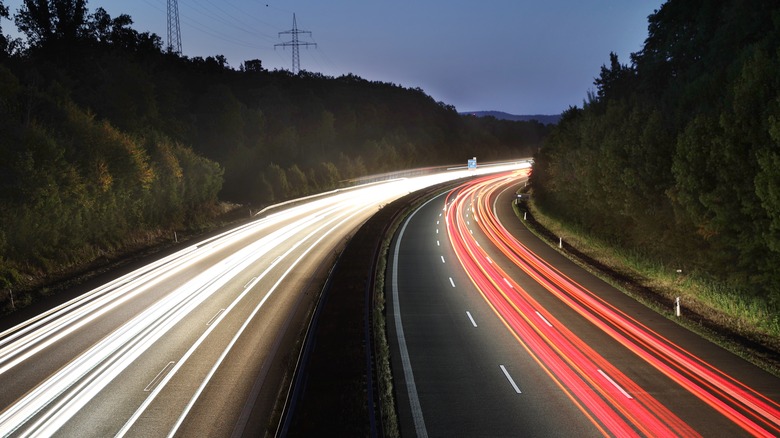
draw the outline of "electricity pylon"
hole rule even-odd
[[[179,18],[178,7],[178,0],[167,0],[167,27],[168,51],[177,54],[181,54],[182,50],[181,45],[181,38]]]
[[[300,70],[300,65],[299,46],[317,46],[317,43],[305,42],[300,42],[298,36],[301,34],[307,34],[311,35],[311,31],[302,31],[297,28],[297,23],[295,14],[293,14],[293,28],[287,31],[279,32],[279,38],[283,34],[290,34],[292,37],[291,41],[275,44],[275,47],[292,47],[292,74],[298,74]]]

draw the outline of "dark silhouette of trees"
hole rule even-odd
[[[780,137],[777,123],[780,118],[780,8],[775,1],[752,1],[749,8],[739,1],[671,0],[649,17],[648,37],[642,50],[631,55],[631,65],[621,65],[613,53],[595,81],[596,97],[581,108],[568,109],[538,155],[533,177],[538,201],[548,210],[577,223],[599,235],[653,257],[667,265],[681,267],[730,282],[775,303],[780,303],[780,247],[778,243],[778,190],[780,179]]]
[[[8,44],[7,37],[3,33],[2,28],[2,24],[0,21],[0,61],[6,56],[8,49]],[[9,18],[9,12],[8,8],[3,4],[2,0],[0,0],[0,18]]]
[[[258,59],[251,60],[246,60],[241,67],[241,70],[250,73],[260,73],[264,71],[262,65],[262,61]]]
[[[86,0],[24,0],[18,13],[15,18],[18,29],[26,35],[31,45],[45,47],[53,45],[60,46],[73,43],[80,38],[85,37],[87,12],[86,5]]]

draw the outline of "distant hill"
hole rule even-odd
[[[526,121],[535,120],[543,124],[557,124],[560,118],[560,114],[556,115],[516,115],[498,111],[477,111],[471,112],[460,113],[463,115],[473,115],[479,117],[486,117],[491,116],[501,120]]]

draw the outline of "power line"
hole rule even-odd
[[[219,3],[221,5],[225,5],[229,6],[238,11],[241,17],[252,17],[252,24],[247,24],[247,26],[251,28],[254,27],[254,23],[260,23],[266,26],[278,31],[280,29],[276,25],[255,17],[253,16],[254,14],[236,6],[229,1],[225,0],[220,0]],[[213,4],[211,0],[205,0],[209,2]]]
[[[315,51],[315,53],[314,57],[320,56],[329,66],[331,68],[335,71],[339,71],[339,66],[334,62],[329,57],[324,49],[318,47],[318,50]],[[316,43],[316,41],[312,37],[312,41]]]
[[[255,49],[260,49],[264,47],[260,45],[248,42],[246,40],[237,38],[223,32],[217,30],[211,26],[203,23],[182,12],[181,16],[182,22],[189,27],[209,36],[232,44]]]
[[[311,31],[303,31],[298,29],[295,13],[293,13],[293,27],[291,30],[279,32],[279,37],[283,34],[290,34],[292,37],[291,41],[275,44],[275,47],[292,47],[292,72],[294,75],[299,73],[300,69],[300,63],[299,46],[306,46],[304,47],[312,46],[316,47],[317,43],[305,42],[300,42],[298,36],[301,34],[308,34],[311,36]]]
[[[179,19],[178,4],[178,0],[167,0],[167,25],[168,51],[178,54],[182,54],[180,24]]]
[[[245,21],[229,13],[222,7],[214,3],[209,0],[205,0],[205,4],[201,4],[199,1],[191,0],[189,4],[193,11],[207,17],[211,20],[219,21],[231,28],[253,36],[263,38],[271,41],[277,39],[269,35],[257,30],[255,26],[249,24]]]

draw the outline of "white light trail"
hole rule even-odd
[[[28,428],[43,435],[51,435],[77,412],[95,395],[174,326],[230,280],[274,247],[284,242],[291,236],[315,223],[323,216],[331,213],[331,209],[321,210],[320,215],[314,215],[295,223],[293,227],[285,227],[232,254],[225,261],[210,268],[152,306],[108,337],[95,345],[47,380],[0,415],[0,434],[5,435],[7,426],[26,423],[33,416],[40,417]],[[57,403],[43,413],[43,409],[59,398]],[[66,390],[70,396],[62,397]]]
[[[162,337],[231,281],[280,248],[285,249],[285,255],[274,258],[262,273],[253,277],[232,304],[222,309],[208,321],[206,333],[197,339],[202,339],[227,317],[234,305],[293,250],[319,232],[319,239],[342,227],[347,218],[417,190],[454,179],[527,167],[527,162],[484,169],[456,171],[373,184],[358,188],[336,191],[325,197],[315,198],[223,233],[181,250],[86,293],[0,334],[0,379],[9,372],[58,344],[68,342],[95,322],[151,291],[160,294],[159,288],[177,276],[203,264],[217,253],[235,246],[229,255],[204,268],[180,286],[174,286],[133,318],[113,328],[87,349],[74,352],[74,357],[0,413],[0,436],[22,431],[26,435],[51,436],[125,371],[128,366],[138,360]],[[151,400],[177,372],[187,358],[173,358],[147,386]],[[280,282],[313,246],[309,247],[286,271],[276,284]],[[200,344],[200,340],[189,347],[192,352]],[[146,404],[132,409],[140,413]],[[125,424],[132,424],[139,417],[135,416]]]

